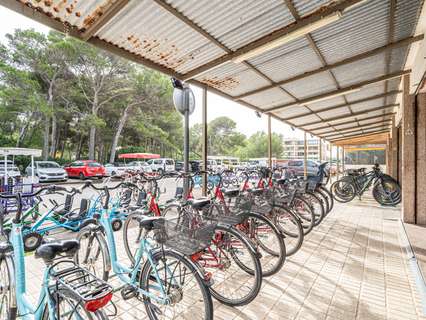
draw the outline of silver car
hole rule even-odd
[[[68,178],[66,171],[57,163],[53,161],[34,161],[34,175],[38,177],[40,182],[57,181],[66,181]],[[31,177],[32,174],[32,169],[31,164],[26,168],[26,174]]]

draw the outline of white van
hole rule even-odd
[[[166,172],[170,172],[175,171],[175,163],[173,159],[167,158],[161,158],[157,159],[152,159],[148,161],[147,162],[153,172],[157,172],[160,174],[162,174]]]

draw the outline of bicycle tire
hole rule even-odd
[[[261,255],[260,261],[262,269],[262,276],[267,277],[275,274],[280,271],[285,262],[286,254],[286,250],[284,240],[275,224],[267,218],[257,213],[249,212],[251,213],[244,213],[245,219],[237,228],[248,236],[256,246],[257,251],[259,251]],[[261,241],[261,237],[255,237],[255,231],[253,227],[263,226],[263,229],[267,228],[266,232],[275,238],[267,244],[266,244]],[[275,262],[268,268],[267,262],[274,259]],[[259,249],[263,250],[261,253]],[[249,228],[244,228],[246,226]]]
[[[16,304],[15,295],[11,289],[14,288],[14,267],[12,258],[9,256],[5,256],[0,259],[0,287],[4,288],[8,287],[10,289],[0,295],[0,305],[2,310],[5,304],[7,304],[5,309],[0,313],[0,318],[6,320],[13,320],[17,319],[17,308]],[[4,285],[2,282],[5,280]]]
[[[109,250],[103,233],[99,231],[93,231],[89,227],[81,230],[77,237],[80,243],[80,248],[77,252],[74,257],[74,261],[79,265],[87,269],[103,280],[108,282],[109,274],[111,269],[109,261]],[[98,244],[98,249],[95,253],[94,259],[90,264],[82,262],[79,254],[83,252],[82,250],[92,250],[94,242],[95,240]],[[102,268],[100,276],[98,273],[98,268],[94,267],[94,263],[100,258],[98,257],[102,257]],[[87,245],[84,245],[84,239],[89,237]],[[85,256],[87,257],[87,252]]]
[[[289,209],[284,206],[280,205],[274,205],[272,208],[270,215],[271,215],[271,219],[277,227],[281,233],[284,239],[286,248],[286,257],[290,256],[296,253],[300,249],[302,245],[304,240],[304,236],[303,227],[301,223],[299,218]],[[290,226],[292,228],[290,231]]]
[[[355,198],[356,194],[354,185],[350,182],[339,180],[334,182],[331,186],[331,192],[334,199],[335,200],[342,203],[346,203],[351,201]],[[343,187],[339,185],[344,183]]]
[[[306,192],[306,196],[311,204],[314,211],[315,220],[314,221],[314,227],[319,225],[323,220],[325,216],[327,207],[325,208],[324,209],[324,204],[323,202],[318,195],[313,192]]]
[[[305,235],[309,234],[313,229],[314,227],[315,220],[315,216],[310,204],[300,195],[296,195],[294,198],[291,209],[292,210],[300,217],[302,223],[304,234]]]
[[[325,186],[321,185],[322,186],[319,186],[318,190],[326,195],[326,198],[327,196],[329,206],[328,211],[326,214],[326,215],[331,212],[334,207],[334,200],[332,195],[329,189],[328,190]]]
[[[185,312],[197,319],[212,320],[213,318],[213,305],[211,295],[208,288],[199,273],[194,264],[181,254],[171,250],[159,250],[152,255],[152,260],[158,263],[165,260],[168,256],[174,258],[180,262],[193,274],[200,291],[203,298],[205,308],[204,317],[202,318],[198,317],[191,312],[191,308],[185,308]],[[142,271],[140,275],[139,282],[142,289],[149,291],[149,287],[153,287],[149,282],[157,279],[151,274],[152,266],[149,262],[145,262],[142,267]],[[151,319],[159,320],[160,319],[156,313],[156,308],[150,298],[144,295],[143,300],[148,317]],[[191,293],[189,296],[197,297],[193,287],[190,287]],[[194,304],[187,304],[197,309],[198,305]],[[182,298],[189,295],[187,294],[181,293]],[[161,283],[164,284],[165,280],[161,279]],[[199,298],[195,300],[199,303]],[[162,272],[158,272],[158,274],[162,274]],[[176,287],[176,284],[172,285]],[[185,273],[185,278],[187,277]]]

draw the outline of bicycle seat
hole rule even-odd
[[[257,195],[261,195],[264,191],[264,189],[260,188],[256,188],[252,189],[248,189],[247,191],[251,193],[256,196]]]
[[[228,197],[236,197],[238,196],[240,192],[238,188],[233,188],[235,189],[227,189],[223,190],[223,194]]]
[[[54,242],[43,244],[36,250],[35,257],[38,258],[42,258],[46,264],[50,263],[59,255],[64,255],[70,257],[74,256],[77,251],[80,247],[79,240],[72,240],[56,241]]]
[[[156,228],[157,230],[160,225],[164,225],[164,221],[165,221],[164,217],[153,217],[141,216],[139,220],[138,218],[140,225],[140,227],[145,229],[148,231],[149,231],[153,230],[156,225],[158,227]]]
[[[211,200],[207,198],[200,198],[198,199],[190,199],[188,202],[192,207],[193,208],[198,210],[203,209],[203,208],[211,203]]]
[[[285,178],[279,178],[281,179],[277,179],[276,182],[276,183],[280,185],[284,185],[288,180]]]

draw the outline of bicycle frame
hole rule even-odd
[[[136,289],[138,293],[148,297],[162,304],[168,304],[169,300],[165,290],[160,279],[159,274],[152,255],[152,249],[147,239],[141,239],[140,244],[135,256],[135,263],[133,268],[129,268],[118,261],[115,239],[111,221],[111,216],[108,209],[103,208],[102,213],[99,220],[104,229],[107,240],[109,254],[113,272],[116,274],[122,283],[130,285]],[[151,265],[154,270],[156,281],[162,285],[153,287],[154,289],[159,290],[162,296],[161,298],[154,294],[141,288],[137,283],[140,270],[139,266],[144,256]]]
[[[38,302],[35,306],[30,303],[27,297],[26,290],[25,262],[24,259],[24,250],[22,234],[23,223],[19,223],[17,224],[13,223],[10,237],[13,248],[13,256],[14,266],[15,282],[16,302],[21,319],[26,320],[38,320],[42,318],[44,309],[43,307],[47,302],[49,314],[49,318],[53,320],[57,319],[56,314],[55,302],[51,297],[49,290],[49,281],[50,279],[49,274],[50,268],[46,267],[43,278],[42,289],[40,292]]]

